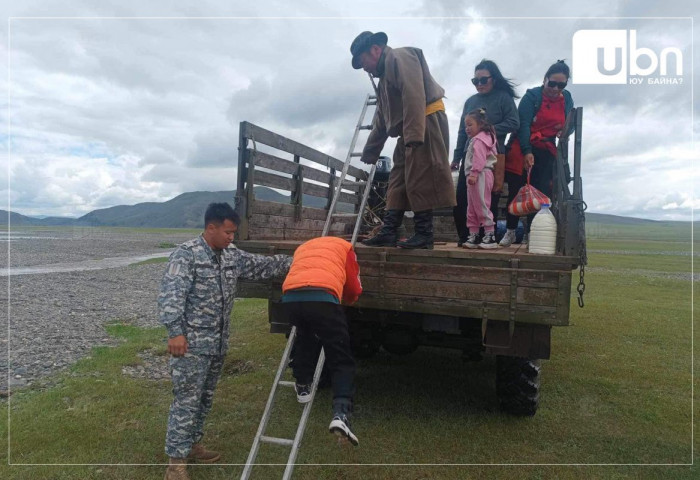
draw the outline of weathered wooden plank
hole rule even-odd
[[[361,274],[364,293],[375,292],[389,294],[397,294],[412,295],[418,298],[436,298],[470,300],[486,302],[503,303],[508,302],[510,297],[510,285],[498,285],[460,281],[429,281],[425,279],[392,278],[388,277],[369,276]],[[557,290],[552,288],[541,288],[517,287],[517,304],[548,306],[557,307]]]
[[[382,292],[386,294],[397,294],[410,295],[416,297],[428,297],[496,302],[507,302],[509,298],[509,287],[498,285],[493,285],[436,281],[428,283],[421,279],[406,279],[388,278],[372,277],[361,274],[363,291],[371,291]]]
[[[367,180],[369,176],[369,172],[360,168],[358,168],[352,165],[348,166],[347,174],[359,181]],[[343,168],[339,169],[339,173]]]
[[[255,172],[255,185],[259,185],[286,190],[292,192],[296,191],[296,184],[294,178],[288,178],[257,170]],[[328,187],[304,182],[303,185],[303,194],[310,195],[326,199],[329,191]],[[357,195],[341,192],[338,198],[340,202],[353,204],[357,204],[362,201]]]
[[[261,228],[273,228],[278,229],[283,228],[301,230],[316,230],[323,229],[326,220],[303,218],[300,220],[295,220],[294,217],[275,215],[267,215],[259,214],[252,217],[250,223],[250,227]],[[348,223],[342,222],[335,222],[338,223],[342,223],[348,226]],[[342,228],[338,227],[338,231],[342,230]]]
[[[349,308],[374,308],[382,310],[410,311],[412,312],[463,317],[483,318],[485,308],[488,319],[505,321],[509,319],[509,305],[505,303],[474,301],[458,299],[417,298],[413,296],[397,294],[384,294],[380,297],[376,292],[365,292],[360,298],[359,302]],[[519,305],[516,314],[516,321],[521,322],[548,325],[564,325],[569,324],[567,318],[559,316],[555,307],[530,305]],[[281,295],[281,290],[279,286],[268,284],[264,282],[254,282],[240,279],[236,296],[243,298],[270,298],[277,301]]]
[[[261,167],[292,175],[297,173],[298,164],[290,160],[283,159],[270,154],[258,151],[252,151],[250,148],[251,155],[255,157],[255,163],[256,167]],[[302,165],[304,178],[328,184],[331,178],[330,174],[308,165]]]
[[[296,208],[293,205],[266,201],[256,200],[253,206],[252,211],[253,215],[259,214],[266,215],[276,215],[293,217]],[[327,216],[327,211],[322,209],[311,207],[302,207],[302,217],[313,220],[325,220]]]
[[[372,261],[360,261],[362,279],[366,276],[379,276],[382,270],[387,278],[420,279],[426,281],[455,281],[471,283],[476,282],[487,284],[504,285],[510,285],[510,271],[503,269],[488,269],[477,267],[454,265],[440,265],[401,263],[383,263]]]
[[[502,268],[510,270],[510,259],[515,258],[520,260],[520,270],[563,273],[570,275],[570,263],[571,257],[537,255],[525,253],[505,253],[497,251],[483,252],[454,247],[431,250],[411,250],[396,248],[378,248],[366,247],[358,243],[355,249],[360,263],[367,261],[380,261],[380,255],[385,255],[385,260],[388,264],[393,262],[403,264],[409,263],[441,265],[461,265],[489,268]],[[268,243],[251,240],[244,243],[251,248],[264,248]],[[292,252],[299,245],[286,245]],[[528,257],[534,258],[534,262],[527,261]]]
[[[393,311],[403,311],[441,315],[446,315],[475,318],[483,318],[485,302],[470,302],[466,300],[444,299],[418,299],[412,296],[390,294],[386,294],[380,297],[373,293],[363,294],[358,302],[352,307],[361,308],[372,308]],[[547,325],[565,325],[565,319],[557,318],[556,309],[548,306],[523,305],[518,307],[516,314],[516,321],[520,322]],[[490,302],[485,305],[488,319],[508,321],[510,312],[508,304]]]
[[[241,127],[244,137],[269,146],[306,159],[329,168],[334,168],[339,171],[343,168],[344,162],[305,145],[280,135],[248,122],[241,122]],[[362,175],[366,175],[362,169],[350,165],[348,172],[356,178],[363,178]]]
[[[249,228],[251,236],[259,239],[282,240],[298,240],[303,241],[320,236],[322,232],[322,228],[317,230],[313,229],[300,229],[284,228],[280,229],[274,228],[263,228],[252,225]],[[335,235],[346,234],[348,226],[345,224],[334,224],[331,231]]]
[[[260,167],[265,168],[290,175],[296,175],[299,164],[293,161],[282,158],[263,152],[253,150],[249,148],[248,150],[250,158],[254,158],[256,168]],[[329,185],[332,177],[330,172],[325,172],[311,165],[302,165],[304,181],[311,180]],[[356,192],[360,192],[360,186],[347,186],[342,189]],[[349,175],[347,180],[353,180],[353,176]],[[365,173],[362,177],[366,177]]]
[[[355,247],[359,260],[378,260],[379,253],[385,253],[388,261],[408,263],[459,264],[466,262],[477,266],[509,268],[511,259],[515,258],[519,260],[521,269],[568,271],[571,267],[571,261],[578,261],[574,258],[555,255],[539,255],[507,250],[482,251],[478,249],[471,250],[462,248],[425,250],[415,250],[395,248],[385,248],[367,247],[359,244]]]
[[[559,277],[558,293],[557,312],[557,317],[563,320],[565,325],[569,324],[570,309],[571,301],[571,293],[572,275],[568,272],[560,272]]]
[[[329,188],[325,186],[307,183],[305,181],[303,188],[303,193],[305,194],[323,198],[327,198],[329,194]],[[338,197],[338,202],[349,203],[355,205],[360,203],[361,199],[358,195],[344,192],[341,192]]]
[[[328,194],[329,188],[324,186],[313,184],[304,183],[303,188],[303,193],[307,195],[311,195],[317,197],[326,198]]]
[[[518,274],[518,286],[557,288],[559,284],[559,277],[562,272],[558,271],[536,270],[527,270],[519,269]],[[570,276],[570,272],[566,271],[564,273]]]
[[[453,281],[471,283],[479,283],[501,285],[510,285],[511,269],[503,268],[491,268],[463,265],[442,265],[420,264],[385,262],[382,268],[380,262],[364,260],[360,262],[362,276],[378,276],[381,268],[387,277],[422,279],[426,281]],[[518,286],[523,286],[557,288],[559,281],[559,272],[524,270],[518,269]]]
[[[519,287],[517,289],[516,301],[518,305],[522,304],[537,305],[546,305],[556,307],[557,305],[557,288],[541,288]]]
[[[259,185],[286,190],[292,192],[294,191],[295,183],[293,179],[276,175],[266,172],[255,170],[255,176],[254,185]],[[250,189],[250,182],[246,188]]]

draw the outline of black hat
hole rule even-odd
[[[360,69],[361,67],[359,56],[370,49],[372,45],[377,45],[384,46],[387,44],[388,38],[384,32],[373,33],[369,31],[364,31],[357,36],[352,43],[350,49],[352,56],[352,65],[354,69]]]

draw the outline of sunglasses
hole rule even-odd
[[[562,90],[567,86],[567,82],[558,82],[550,80],[550,81],[547,82],[547,86],[551,88],[555,88],[556,87],[561,90]]]
[[[478,78],[473,78],[472,77],[471,82],[474,86],[481,85],[485,85],[489,82],[487,81],[493,77],[491,76],[486,76]]]

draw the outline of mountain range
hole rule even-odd
[[[92,211],[78,218],[64,217],[46,217],[42,218],[26,216],[15,212],[0,210],[0,225],[7,225],[8,221],[15,226],[90,226],[172,228],[201,228],[203,221],[202,217],[207,205],[212,202],[227,202],[234,206],[236,191],[223,191],[213,192],[199,191],[181,194],[165,202],[148,202],[131,205],[121,205]],[[586,220],[605,225],[654,225],[686,223],[689,222],[670,222],[595,213],[586,213]],[[256,199],[284,203],[289,203],[289,197],[265,187],[255,187]],[[304,205],[320,208],[325,208],[326,202],[323,198],[304,195]]]
[[[170,228],[202,228],[203,213],[210,202],[227,202],[235,207],[235,191],[207,192],[203,191],[183,193],[165,202],[146,202],[133,205],[121,205],[92,211],[78,218],[64,217],[50,217],[40,218],[27,216],[14,212],[0,210],[0,225],[7,225],[9,220],[13,226],[92,226]],[[265,187],[254,187],[256,199],[284,203],[289,203],[289,197]],[[304,195],[304,205],[321,208],[325,207],[326,201],[322,198]]]

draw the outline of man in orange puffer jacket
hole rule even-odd
[[[340,303],[351,304],[356,302],[362,292],[357,258],[351,244],[339,237],[319,237],[306,242],[296,249],[290,269],[282,288],[283,292],[282,300],[292,325],[297,326],[297,336],[292,367],[298,401],[305,404],[312,399],[311,386],[316,365],[319,341],[324,350],[331,378],[333,394],[333,418],[329,427],[330,432],[347,439],[356,447],[360,442],[351,430],[349,419],[353,406],[355,362],[351,349],[347,322],[344,309]]]

